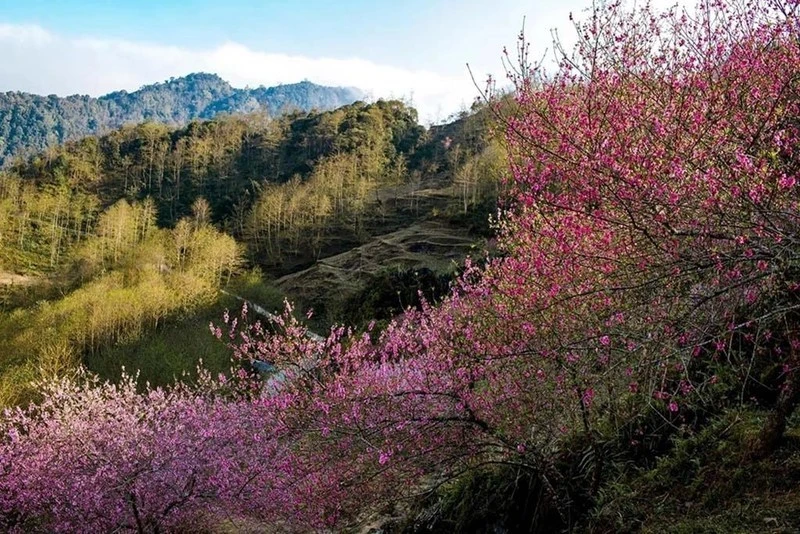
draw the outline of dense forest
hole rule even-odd
[[[480,119],[470,118],[461,138],[449,150],[443,147],[443,127],[428,132],[417,123],[416,111],[397,101],[380,101],[374,104],[357,103],[324,113],[294,113],[273,120],[258,114],[226,117],[208,121],[196,121],[178,129],[152,122],[127,126],[100,137],[89,137],[52,149],[11,166],[4,176],[4,223],[18,228],[5,231],[10,243],[19,243],[23,257],[26,247],[42,247],[42,240],[25,240],[31,217],[35,228],[52,234],[46,241],[52,252],[46,260],[53,267],[75,238],[87,232],[98,213],[121,199],[152,202],[159,227],[171,227],[194,212],[199,198],[209,207],[203,217],[248,243],[263,264],[281,263],[283,251],[297,252],[311,246],[318,248],[327,234],[358,233],[366,216],[375,215],[374,204],[385,205],[377,190],[389,186],[403,186],[449,169],[458,184],[463,211],[482,200],[502,173],[502,154],[497,144],[489,144],[487,130],[477,130]],[[7,268],[24,272],[26,265],[6,257]],[[10,256],[16,251],[8,247],[3,254]]]
[[[206,119],[222,114],[264,112],[269,117],[292,111],[330,110],[363,98],[363,94],[355,88],[326,87],[307,82],[269,87],[236,89],[214,74],[196,73],[162,83],[145,86],[134,92],[119,91],[97,98],[81,95],[59,97],[54,95],[42,96],[18,92],[0,93],[0,165],[18,155],[27,155],[86,135],[102,133],[123,125],[151,121],[173,125],[185,124],[194,119]]]
[[[704,2],[691,14],[677,8],[659,12],[647,4],[600,3],[576,26],[577,44],[552,73],[532,63],[524,34],[507,62],[513,93],[489,95],[446,125],[425,128],[402,101],[355,102],[331,111],[225,116],[174,127],[149,121],[74,141],[16,161],[0,175],[0,284],[0,405],[9,408],[0,419],[0,527],[13,532],[393,532],[788,533],[800,530],[800,151],[800,7],[792,1],[754,0],[740,3]]]

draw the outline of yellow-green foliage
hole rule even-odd
[[[454,150],[453,157],[456,169],[453,175],[453,186],[456,194],[460,200],[461,208],[465,214],[471,206],[476,204],[487,197],[497,197],[504,176],[507,171],[507,151],[498,141],[492,140],[478,154],[464,156],[465,161],[459,165],[458,161],[463,158]]]
[[[334,228],[357,231],[362,230],[364,217],[372,206],[378,202],[377,190],[380,186],[395,185],[408,179],[407,156],[420,141],[423,131],[416,124],[416,113],[397,101],[381,102],[371,105],[358,104],[320,115],[297,120],[291,124],[292,137],[286,140],[283,168],[296,170],[286,182],[262,182],[255,201],[242,221],[245,238],[258,249],[279,257],[287,249],[294,252],[303,248],[319,249],[323,236],[332,234]]]
[[[13,175],[0,173],[0,268],[15,271],[29,271],[33,272],[56,267],[70,247],[81,240],[88,232],[97,214],[98,204],[95,197],[74,190],[64,184],[49,184],[40,188]]]
[[[285,184],[265,186],[250,212],[246,225],[246,237],[258,247],[272,254],[280,255],[283,246],[287,244],[294,250],[302,246],[318,247],[325,232],[333,225],[345,226],[357,229],[369,207],[376,201],[376,190],[381,185],[395,184],[405,179],[405,161],[400,157],[389,167],[382,153],[385,147],[379,146],[380,150],[345,153],[326,158],[319,163],[306,181],[302,181],[297,176]]]
[[[17,311],[2,326],[0,343],[0,404],[19,402],[27,393],[26,384],[33,378],[62,373],[79,361],[81,355],[111,344],[137,339],[145,328],[157,326],[164,318],[196,309],[214,301],[220,284],[239,267],[240,251],[234,239],[199,220],[183,220],[172,230],[155,228],[155,210],[150,202],[130,204],[123,200],[111,207],[99,219],[96,236],[87,240],[76,254],[75,261],[86,283],[59,300],[42,302],[30,309]]]

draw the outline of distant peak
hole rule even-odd
[[[199,72],[191,73],[179,78],[171,78],[171,80],[178,81],[182,80],[191,81],[201,81],[216,82],[229,83],[215,73]]]
[[[142,86],[137,92],[141,91],[158,90],[164,87],[171,89],[186,90],[198,86],[210,86],[226,92],[233,90],[229,83],[216,74],[201,72],[196,73],[192,73],[179,77],[172,77],[162,82]]]
[[[101,132],[129,123],[150,121],[173,125],[185,124],[196,119],[209,119],[221,113],[228,114],[263,112],[275,117],[291,110],[311,111],[335,109],[360,99],[363,93],[350,88],[321,86],[308,80],[269,88],[235,88],[217,74],[205,72],[195,72],[142,86],[134,91],[120,90],[97,98],[76,96],[61,98],[55,95],[41,96],[24,93],[0,93],[0,166],[14,154],[41,150],[58,143]]]

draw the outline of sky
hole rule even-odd
[[[571,34],[570,12],[578,16],[592,4],[589,0],[267,0],[0,0],[0,91],[22,91],[40,94],[88,94],[96,97],[118,89],[135,90],[144,85],[195,72],[214,72],[236,87],[294,83],[305,79],[320,84],[358,87],[374,98],[405,98],[414,104],[424,122],[437,122],[471,104],[478,94],[466,66],[467,62],[480,83],[490,74],[503,81],[504,73],[501,57],[504,45],[512,51],[523,22],[535,57],[551,49],[552,28],[567,40]]]

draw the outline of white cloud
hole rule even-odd
[[[18,25],[0,24],[0,40],[7,41],[23,46],[31,46],[38,47],[45,46],[53,41],[53,36],[48,32],[42,28],[36,25]]]
[[[321,84],[359,87],[375,98],[410,98],[425,122],[440,120],[470,104],[478,94],[463,64],[469,61],[480,84],[490,71],[501,84],[506,83],[499,55],[504,42],[514,58],[515,37],[526,14],[526,34],[530,40],[532,60],[537,62],[549,48],[546,64],[552,65],[551,28],[560,28],[559,36],[568,50],[576,39],[568,17],[572,11],[579,20],[589,15],[585,11],[591,0],[562,0],[557,4],[527,0],[496,0],[497,8],[487,13],[479,0],[460,0],[464,8],[451,13],[447,3],[441,3],[439,16],[455,17],[450,23],[421,29],[417,39],[409,39],[408,49],[392,54],[404,67],[389,64],[391,60],[369,60],[357,57],[311,57],[256,50],[233,41],[205,48],[186,48],[164,44],[91,37],[71,37],[55,33],[36,25],[0,24],[0,91],[20,90],[40,94],[87,94],[98,96],[120,89],[135,90],[142,86],[195,72],[214,72],[237,87],[292,83],[306,79]],[[686,6],[694,0],[651,0],[658,10],[674,4]],[[428,68],[412,67],[416,64],[425,64]]]
[[[64,37],[35,25],[0,25],[0,87],[1,91],[19,90],[40,94],[87,94],[98,96],[118,89],[135,90],[143,85],[194,72],[214,72],[236,87],[292,83],[306,79],[321,84],[359,87],[375,98],[411,98],[425,121],[441,119],[471,103],[477,93],[466,71],[462,76],[447,76],[424,70],[411,70],[354,58],[304,57],[258,51],[234,42],[225,43],[213,48],[196,50],[166,45],[110,39]]]

